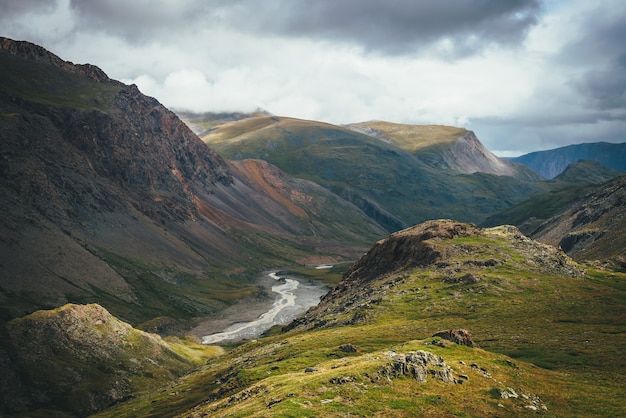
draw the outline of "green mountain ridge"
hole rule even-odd
[[[450,141],[449,129],[459,133],[466,132],[457,128],[436,127],[436,132],[444,132],[446,139],[441,141],[451,150],[444,167],[426,162],[427,158],[369,135],[329,124],[272,116],[245,119],[220,125],[202,139],[223,156],[233,159],[256,158],[266,160],[292,176],[316,182],[356,205],[390,232],[405,226],[436,218],[446,217],[479,223],[490,214],[498,212],[538,191],[533,182],[539,178],[531,176],[525,168],[521,170],[498,159],[487,151],[472,133],[465,133],[460,140]],[[475,155],[482,155],[485,161],[493,161],[497,167],[506,167],[509,173],[518,173],[519,177],[476,171],[476,166],[484,166],[478,162],[470,166],[465,159],[453,157],[466,154],[462,151],[454,151],[459,141],[475,150]],[[433,145],[425,146],[418,151],[432,154]],[[412,134],[398,139],[407,142]],[[413,130],[422,128],[404,126]],[[439,155],[446,155],[444,151],[439,150]],[[382,122],[372,126],[380,128]],[[441,134],[428,134],[436,138]],[[493,167],[489,162],[484,167]]]

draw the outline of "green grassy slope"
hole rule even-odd
[[[509,176],[500,176],[482,173],[462,174],[452,170],[437,169],[424,163],[409,151],[364,134],[324,123],[277,117],[261,117],[223,124],[202,139],[225,157],[233,159],[258,158],[268,161],[293,176],[314,181],[354,203],[388,230],[396,230],[404,225],[413,224],[428,219],[447,217],[475,222],[479,222],[490,214],[503,210],[512,204],[537,191],[533,183],[521,181]]]
[[[130,398],[139,393],[153,390],[201,365],[209,358],[218,356],[224,351],[219,348],[202,346],[189,340],[171,339],[166,341],[154,334],[149,334],[135,329],[111,315],[99,305],[68,305],[53,310],[37,311],[25,317],[14,319],[0,329],[3,339],[3,345],[0,349],[0,361],[3,365],[3,376],[0,380],[0,413],[19,416],[85,416],[105,407]]]
[[[369,272],[378,265],[387,272],[365,280],[356,266],[345,274],[343,283],[287,332],[230,348],[220,359],[164,389],[130,400],[97,416],[270,416],[524,416],[529,414],[555,417],[600,416],[623,416],[626,405],[621,395],[626,369],[616,358],[626,349],[626,278],[625,274],[581,268],[553,248],[527,239],[513,228],[497,228],[480,231],[468,225],[440,222],[433,230],[432,225],[418,227],[427,234],[416,240],[412,230],[400,237],[376,244],[393,260],[392,248],[414,258],[397,261],[395,270],[377,259],[361,260]],[[409,372],[406,376],[393,367],[397,356],[420,350],[440,356],[446,364],[428,365],[426,382],[417,381]],[[430,337],[440,329],[469,329],[478,349]],[[441,378],[449,372],[456,384]],[[435,254],[431,262],[425,262],[428,254]]]

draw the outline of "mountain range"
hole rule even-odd
[[[526,165],[545,178],[551,179],[557,176],[565,170],[569,164],[582,160],[589,160],[596,161],[607,167],[626,173],[626,143],[616,143],[596,142],[570,145],[551,150],[533,152],[517,157],[509,159],[511,161],[521,163]]]
[[[376,122],[361,123],[344,127],[319,122],[272,116],[262,116],[221,124],[201,137],[207,144],[227,158],[236,160],[250,158],[266,160],[292,176],[314,181],[354,204],[390,232],[429,219],[447,217],[466,221],[479,222],[489,215],[500,211],[540,190],[534,183],[541,178],[523,165],[510,163],[496,157],[482,145],[473,132],[458,128],[442,126],[415,126]]]
[[[621,416],[626,410],[621,394],[626,370],[614,359],[626,349],[624,197],[626,175],[597,162],[575,161],[553,179],[546,180],[525,165],[500,159],[487,150],[474,133],[462,128],[372,121],[341,126],[272,115],[265,112],[208,114],[174,113],[132,86],[110,79],[98,66],[73,64],[32,43],[0,38],[0,368],[0,414],[4,416],[451,416]],[[189,330],[207,318],[218,318],[230,306],[272,300],[256,279],[269,268],[320,281],[332,287],[319,304],[284,327],[275,326],[258,339],[218,347],[202,345]],[[324,262],[335,266],[328,271],[310,267]]]

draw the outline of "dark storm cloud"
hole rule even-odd
[[[626,53],[608,63],[602,68],[588,72],[577,84],[578,89],[587,97],[590,107],[603,110],[626,110]]]
[[[0,20],[23,14],[23,13],[34,12],[39,13],[44,12],[48,12],[53,9],[56,4],[56,0],[2,0],[2,4],[0,10]]]
[[[187,30],[195,21],[208,13],[208,3],[190,0],[106,0],[71,0],[70,7],[79,17],[78,23],[81,30],[103,32],[120,37],[129,42],[140,42],[148,40],[160,41],[165,37],[173,35],[177,32]]]
[[[579,40],[569,45],[559,57],[562,61],[589,68],[580,78],[573,80],[573,84],[586,99],[590,108],[601,110],[613,110],[626,112],[626,9],[614,9],[610,14],[592,13],[586,16],[584,36]]]
[[[356,45],[369,52],[397,55],[423,50],[440,41],[446,41],[445,49],[438,52],[449,57],[469,55],[491,44],[515,45],[521,41],[527,32],[536,22],[540,9],[539,0],[421,0],[314,0],[234,0],[186,1],[108,0],[71,0],[72,8],[79,13],[85,26],[116,34],[130,41],[137,41],[184,26],[191,27],[198,25],[220,26],[249,33],[314,39]]]
[[[350,43],[363,47],[367,51],[393,55],[413,52],[425,49],[440,41],[447,40],[448,55],[452,57],[471,54],[490,44],[513,45],[520,42],[528,31],[537,21],[540,5],[538,0],[450,0],[446,1],[436,0],[417,1],[413,0],[315,0],[276,0],[267,2],[238,1],[235,10],[239,13],[230,17],[234,19],[238,17],[250,28],[279,35],[303,37]]]

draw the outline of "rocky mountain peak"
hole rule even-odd
[[[499,158],[489,151],[476,136],[473,131],[468,131],[456,141],[450,151],[452,159],[449,162],[452,168],[456,167],[459,171],[469,174],[476,172],[481,172],[502,175],[514,176],[516,173],[515,167],[509,163]]]
[[[451,220],[432,220],[397,232],[384,239],[379,241],[359,260],[344,274],[344,282],[349,283],[355,281],[366,282],[382,275],[403,269],[431,264],[441,256],[434,246],[428,244],[430,240],[450,239],[459,236],[470,236],[480,234],[480,229],[472,225]]]
[[[75,64],[71,62],[62,60],[61,58],[42,47],[26,41],[17,41],[4,37],[0,37],[0,50],[27,60],[35,62],[50,64],[70,72],[87,77],[98,82],[116,83],[120,83],[109,78],[103,70],[96,66],[91,64]]]

